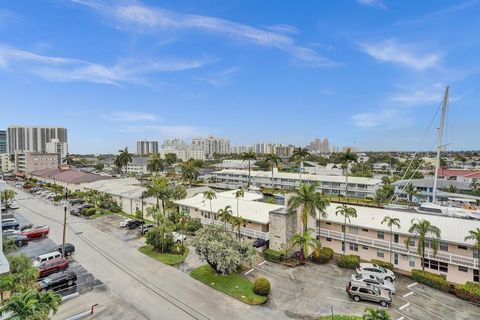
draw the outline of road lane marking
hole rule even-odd
[[[402,310],[408,307],[409,305],[410,307],[410,303],[407,303],[402,306],[398,308],[400,309],[398,310]]]
[[[415,293],[412,291],[411,291],[408,293],[403,295],[403,298],[405,298]]]
[[[413,283],[407,286],[407,288],[411,289],[410,288],[417,285],[419,283],[416,282],[414,283]]]
[[[401,299],[405,301],[407,301],[407,304],[412,305],[428,313],[433,316],[443,320],[447,320],[444,318],[443,318],[437,314],[434,313],[420,306],[419,305],[412,302],[408,302],[409,301],[405,299],[401,298],[403,297],[398,297]],[[399,309],[400,311],[400,308]]]
[[[248,271],[243,274],[246,275],[247,275],[253,271],[255,270],[253,268]]]
[[[454,308],[444,303],[429,296],[425,294],[418,291],[419,290],[414,290],[414,292],[427,298],[435,302],[440,304],[445,307],[451,309],[453,311],[457,312],[461,312],[463,311]]]
[[[257,265],[260,266],[264,265],[267,261],[266,260],[264,261]]]

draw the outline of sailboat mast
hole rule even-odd
[[[438,174],[440,167],[440,158],[441,150],[443,146],[443,134],[445,122],[445,118],[448,101],[449,87],[447,86],[445,90],[442,106],[441,115],[440,125],[438,129],[438,138],[436,158],[435,171],[434,182],[432,194],[432,203],[436,203],[437,187],[438,178]]]

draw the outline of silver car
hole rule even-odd
[[[396,290],[395,291],[395,286],[392,282],[388,281],[385,281],[373,275],[367,274],[354,274],[350,277],[352,281],[361,281],[367,283],[369,283],[373,285],[386,290],[392,294],[395,294]]]
[[[386,280],[391,282],[395,281],[396,276],[395,275],[392,271],[376,264],[368,263],[360,263],[358,267],[356,268],[357,274],[368,274],[373,275],[381,279]]]
[[[367,283],[359,281],[350,281],[346,288],[346,291],[351,299],[352,299],[356,302],[363,300],[370,301],[378,303],[383,307],[387,307],[391,305],[392,299],[390,293],[385,290],[379,288]]]

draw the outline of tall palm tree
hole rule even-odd
[[[231,206],[229,205],[228,204],[225,208],[218,210],[218,216],[220,220],[220,221],[224,222],[225,231],[227,231],[227,223],[231,222],[232,216],[233,218],[232,213]]]
[[[30,290],[23,293],[15,294],[5,301],[0,308],[0,312],[11,313],[10,319],[14,320],[35,319],[48,319],[51,312],[56,313],[62,301],[62,297],[52,291],[43,292],[39,292],[32,290]]]
[[[121,170],[123,167],[125,170],[125,174],[127,169],[128,164],[132,162],[133,155],[128,151],[128,147],[124,147],[126,148],[118,151],[119,153],[116,157],[114,163],[117,168]]]
[[[423,219],[422,220],[416,219],[411,219],[411,225],[408,231],[416,237],[418,238],[417,254],[421,256],[422,268],[423,272],[425,268],[424,264],[425,256],[425,247],[427,240],[428,236],[430,243],[433,250],[433,255],[435,256],[438,250],[439,242],[441,236],[441,232],[439,228],[431,224],[430,221]],[[408,250],[412,237],[409,236],[406,240],[406,246]]]
[[[345,152],[341,155],[340,159],[343,164],[342,167],[344,167],[346,171],[345,172],[345,179],[346,185],[345,184],[346,194],[345,192],[346,199],[347,204],[348,202],[348,174],[349,164],[353,162],[354,163],[356,163],[358,158],[357,159],[357,155],[353,152],[351,148],[347,148]]]
[[[183,180],[187,182],[190,185],[198,179],[199,174],[197,166],[195,161],[190,160],[181,164],[181,175]]]
[[[308,257],[309,253],[309,249],[314,249],[318,246],[318,242],[314,235],[312,235],[313,229],[309,229],[302,233],[297,233],[293,235],[292,236],[289,240],[291,246],[293,247],[298,246],[300,249],[300,259],[302,262]]]
[[[214,223],[214,215],[212,207],[212,200],[215,199],[216,199],[216,193],[213,191],[212,190],[208,190],[208,191],[203,192],[203,196],[204,200],[209,200],[210,206],[210,211],[212,222],[213,225]]]
[[[251,183],[251,161],[253,161],[257,159],[256,153],[252,150],[251,150],[247,152],[246,152],[241,155],[241,160],[246,161],[248,161],[248,180],[247,187],[249,187]]]
[[[477,179],[475,178],[473,178],[470,184],[470,188],[472,189],[473,194],[477,194],[479,190],[480,185]]]
[[[295,189],[294,194],[288,201],[288,211],[291,213],[296,213],[299,209],[301,213],[301,219],[303,227],[303,231],[306,232],[308,225],[308,216],[310,215],[313,219],[317,219],[317,210],[322,216],[326,216],[325,209],[329,205],[329,201],[323,198],[316,190],[316,184],[303,184],[297,189]]]
[[[245,194],[245,192],[243,188],[238,188],[240,189],[236,190],[235,195],[236,200],[237,198],[237,217],[239,217],[239,202],[240,198],[244,198]]]
[[[390,316],[386,310],[381,308],[366,308],[364,313],[362,317],[363,320],[391,320]]]
[[[385,216],[382,221],[381,224],[382,224],[386,223],[387,225],[390,229],[390,263],[392,263],[392,246],[393,226],[395,226],[398,228],[400,228],[400,219],[395,217]]]
[[[404,191],[407,193],[409,205],[412,206],[413,201],[413,197],[417,195],[417,191],[416,189],[410,181],[405,187]]]
[[[171,190],[168,185],[168,180],[164,177],[158,177],[160,178],[155,178],[151,180],[150,184],[147,185],[145,194],[148,196],[155,197],[156,199],[156,208],[160,210],[160,199],[162,202],[162,212],[165,216],[165,207],[167,202],[171,196]]]
[[[272,173],[272,187],[275,188],[274,179],[274,168],[278,168],[279,163],[283,162],[282,161],[282,160],[278,155],[274,153],[271,153],[266,155],[265,160],[271,167]]]
[[[302,176],[303,160],[309,156],[309,152],[308,149],[300,147],[293,149],[291,160],[298,162],[299,162],[299,172],[300,178],[299,176],[300,184],[301,186],[302,182]]]
[[[237,235],[236,235],[238,240],[240,240],[240,231],[241,227],[245,222],[245,221],[242,217],[238,216],[233,216],[231,219],[231,221],[232,233],[236,227],[237,231]]]
[[[346,237],[347,219],[349,224],[351,222],[351,218],[356,218],[357,214],[356,209],[352,207],[349,207],[345,204],[341,204],[343,205],[337,206],[335,213],[336,215],[340,215],[344,217],[343,234],[343,240],[344,238],[343,245],[343,255],[345,255],[346,247],[347,243],[346,241]]]
[[[147,170],[157,175],[157,173],[165,170],[166,166],[166,160],[162,159],[160,154],[156,153],[152,155],[151,155],[149,160],[148,161],[147,166]]]
[[[465,238],[465,241],[469,240],[473,240],[475,243],[475,247],[477,250],[480,259],[480,228],[477,227],[475,230],[470,230]],[[478,270],[480,276],[480,265],[479,263]]]
[[[177,215],[178,223],[180,226],[181,241],[183,246],[183,234],[185,230],[185,226],[191,219],[191,217],[189,211],[184,210],[180,210]]]

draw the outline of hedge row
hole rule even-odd
[[[393,271],[393,264],[388,262],[383,261],[374,259],[373,260],[372,258],[371,263],[381,266],[385,268]]]
[[[272,249],[268,249],[263,252],[266,260],[275,262],[279,262],[282,260],[283,256],[281,252]]]
[[[358,266],[360,261],[360,257],[357,255],[342,255],[344,256],[340,256],[337,261],[337,265],[340,267],[350,269],[354,269]]]
[[[445,292],[449,292],[450,287],[449,284],[443,276],[435,274],[429,272],[416,269],[411,270],[412,278],[412,279],[417,282],[427,285]]]
[[[323,247],[320,249],[313,250],[312,257],[313,262],[320,264],[323,264],[328,262],[333,258],[334,252],[331,248],[325,247]]]
[[[478,283],[468,282],[465,284],[461,285],[457,285],[454,290],[454,294],[461,298],[462,299],[469,301],[476,304],[480,304],[480,284]]]

